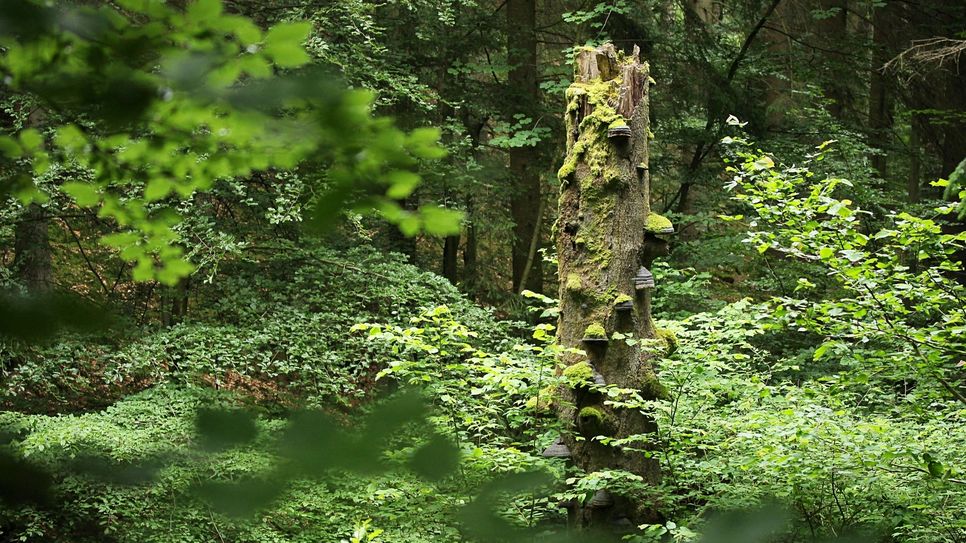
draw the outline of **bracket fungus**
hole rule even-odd
[[[563,441],[563,437],[558,437],[552,444],[542,451],[541,456],[549,458],[571,458],[571,451]]]
[[[642,266],[639,269],[633,280],[634,284],[636,290],[649,289],[656,287],[653,275],[647,268]]]

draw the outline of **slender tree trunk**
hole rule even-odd
[[[716,22],[719,18],[715,8],[715,3],[711,0],[686,0],[686,8],[705,25],[709,25]]]
[[[724,120],[720,102],[712,91],[709,95],[704,135],[695,146],[692,157],[677,195],[669,202],[668,209],[672,208],[681,213],[690,214],[693,208],[694,192],[692,188],[699,169],[702,163],[714,147],[715,143],[713,130]],[[765,25],[774,14],[777,8],[782,4],[783,0],[771,0],[756,24],[750,30],[737,54],[732,60],[724,80],[715,82],[717,92],[729,91],[735,77],[751,46],[762,32]]]
[[[458,279],[458,271],[457,267],[459,247],[460,236],[448,236],[444,239],[444,243],[442,259],[442,275],[455,285]]]
[[[36,203],[32,203],[28,206],[24,215],[15,228],[14,260],[12,266],[15,277],[32,293],[39,293],[49,291],[52,286],[52,260],[49,236],[49,229],[50,221],[45,210]]]
[[[181,280],[174,287],[164,287],[160,290],[159,297],[159,305],[161,322],[162,326],[167,327],[173,326],[179,324],[184,321],[188,312],[190,292],[190,277]]]
[[[609,339],[615,331],[637,339],[655,337],[649,310],[650,290],[636,290],[634,278],[640,268],[646,220],[649,213],[648,130],[648,66],[639,60],[636,48],[633,55],[620,58],[611,44],[578,53],[575,80],[568,91],[567,126],[567,159],[558,174],[561,182],[557,242],[560,276],[560,312],[557,341],[561,347],[583,349],[587,355],[568,353],[561,356],[568,378],[595,374],[605,383],[641,391],[641,396],[652,399],[663,394],[646,353],[622,340],[585,341],[601,328]],[[658,464],[639,451],[649,445],[635,442],[632,450],[605,444],[593,438],[600,435],[618,439],[655,432],[656,426],[637,409],[620,409],[606,404],[604,395],[578,383],[561,389],[558,415],[575,434],[563,437],[576,464],[584,470],[625,469],[656,483],[660,477]],[[653,509],[626,496],[606,495],[595,503],[571,505],[571,517],[578,525],[635,524],[655,519]],[[631,311],[620,311],[614,306],[621,294],[633,304]],[[608,129],[623,124],[625,137]]]
[[[190,289],[191,281],[190,277],[185,277],[179,281],[173,290],[172,305],[172,324],[182,323],[188,314]]]
[[[416,264],[417,249],[415,237],[407,237],[396,227],[390,224],[388,235],[389,250],[399,253],[406,257],[406,261],[411,264]],[[411,196],[399,202],[402,207],[410,210],[415,209],[414,200],[415,196]]]
[[[907,183],[907,194],[909,202],[914,203],[919,202],[920,198],[921,176],[921,144],[920,137],[921,127],[914,114],[911,121],[909,146],[910,152],[910,168]]]
[[[966,158],[966,122],[962,114],[966,109],[966,64],[962,64],[958,69],[946,68],[944,80],[946,103],[944,107],[957,113],[943,125],[942,164],[941,176],[947,177],[954,171],[960,162]]]
[[[793,34],[792,30],[794,15],[794,6],[788,2],[783,2],[776,7],[769,23],[781,31],[765,28],[762,32],[762,38],[766,45],[772,61],[775,65],[773,70],[783,75],[770,75],[765,78],[766,91],[765,96],[765,128],[767,132],[782,128],[785,122],[785,115],[792,101],[792,74],[787,65],[790,55],[791,43],[788,35]]]
[[[849,81],[847,70],[840,56],[826,54],[824,63],[827,67],[829,73],[824,74],[825,80],[824,94],[829,101],[827,108],[831,115],[838,120],[843,120],[847,111],[851,105],[851,98],[847,82]],[[821,40],[820,47],[842,51],[842,45],[848,41],[848,0],[821,0],[820,5],[822,9],[832,12],[831,16],[818,21],[816,34]]]
[[[514,228],[512,247],[512,285],[515,292],[525,288],[539,292],[542,288],[542,267],[539,261],[534,262],[525,286],[521,282],[526,271],[529,249],[533,240],[540,246],[540,225],[536,214],[541,196],[539,169],[536,147],[527,146],[511,148],[509,152],[509,169],[514,189],[510,205]],[[507,26],[507,52],[510,69],[508,79],[509,113],[534,112],[538,101],[537,72],[536,7],[535,0],[507,0],[506,6]]]
[[[464,291],[473,292],[478,283],[478,270],[477,266],[478,250],[478,236],[476,227],[471,220],[465,229],[466,239],[463,249],[463,261]],[[471,214],[470,210],[467,214]]]
[[[896,9],[894,0],[882,7],[873,8],[873,48],[870,72],[869,103],[869,145],[879,151],[870,157],[870,163],[880,178],[886,178],[888,171],[887,150],[890,144],[893,121],[894,93],[890,76],[883,71],[884,64],[891,58],[890,49],[890,32],[896,31],[890,26],[898,23],[897,18],[893,16]]]

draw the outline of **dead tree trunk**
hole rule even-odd
[[[587,355],[569,353],[562,356],[568,385],[561,391],[558,413],[574,433],[563,438],[575,463],[585,470],[624,469],[657,483],[660,466],[640,451],[650,446],[640,441],[625,448],[600,443],[596,435],[619,439],[655,432],[655,424],[636,409],[619,409],[606,405],[598,387],[603,383],[639,390],[648,400],[664,395],[647,354],[638,343],[612,338],[615,331],[637,340],[656,337],[650,314],[650,282],[641,277],[645,251],[645,231],[656,215],[649,217],[648,124],[648,64],[640,62],[638,49],[626,57],[609,44],[596,48],[586,48],[577,55],[575,81],[567,91],[567,157],[558,174],[561,182],[557,236],[560,280],[560,313],[557,341],[562,347],[582,349]],[[654,518],[654,503],[642,503],[640,497],[604,495],[583,504],[572,504],[571,517],[577,525],[636,524]]]

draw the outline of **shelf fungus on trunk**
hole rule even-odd
[[[655,283],[653,275],[648,269],[642,266],[638,270],[633,279],[634,285],[636,290],[651,289],[655,287]]]
[[[571,452],[560,436],[555,441],[542,452],[541,456],[549,458],[571,458]]]
[[[664,216],[654,213],[650,213],[647,218],[644,230],[644,245],[642,249],[640,261],[642,265],[649,268],[656,259],[667,256],[670,252],[670,245],[667,238],[676,233],[672,222]]]
[[[648,64],[640,60],[637,47],[629,55],[610,45],[583,48],[576,54],[574,83],[567,90],[567,155],[560,170],[559,225],[556,235],[561,280],[558,343],[566,349],[560,357],[565,377],[555,407],[562,422],[578,434],[565,433],[563,438],[577,467],[587,472],[620,469],[640,475],[646,482],[657,483],[661,473],[655,456],[641,452],[655,447],[647,435],[657,430],[654,422],[637,409],[626,409],[604,401],[600,393],[604,385],[636,390],[646,399],[652,399],[655,379],[650,353],[642,352],[641,342],[607,341],[616,332],[638,339],[653,339],[655,328],[651,318],[649,292],[633,289],[643,250],[649,207],[650,174],[648,166]],[[581,525],[597,524],[606,529],[614,519],[630,519],[635,522],[653,519],[649,505],[618,497],[617,506],[605,509],[606,513],[590,515],[584,504],[574,504],[573,518]],[[569,384],[580,373],[580,386]],[[614,439],[594,439],[602,434]]]
[[[630,295],[622,294],[615,299],[615,303],[614,308],[618,313],[629,313],[633,311],[634,307],[633,303],[633,299]]]
[[[589,325],[585,330],[582,340],[583,343],[593,345],[607,344],[608,342],[607,333],[602,324],[596,322]]]

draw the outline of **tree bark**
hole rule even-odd
[[[182,323],[187,315],[189,303],[190,287],[190,276],[180,280],[175,286],[164,288],[161,292],[161,299],[160,301],[162,326],[167,327],[173,326]]]
[[[442,275],[455,285],[458,279],[458,272],[457,267],[459,246],[460,236],[447,236],[444,241],[442,260]]]
[[[879,151],[870,156],[870,162],[879,177],[885,179],[888,173],[888,158],[886,154],[889,145],[893,120],[894,92],[890,75],[884,72],[884,65],[891,59],[890,48],[892,41],[890,34],[893,30],[890,26],[898,23],[894,13],[897,8],[894,1],[882,7],[873,8],[873,47],[870,71],[869,104],[869,145]]]
[[[788,2],[784,2],[776,6],[769,23],[777,29],[764,28],[762,32],[762,38],[775,65],[773,69],[782,75],[770,75],[765,78],[766,91],[765,96],[765,130],[770,132],[782,128],[785,123],[785,115],[792,102],[793,73],[788,64],[790,59],[791,45],[790,37],[793,24],[795,6]]]
[[[512,147],[509,152],[509,167],[513,188],[510,205],[514,228],[512,247],[512,285],[515,293],[525,288],[538,292],[542,290],[542,266],[540,260],[534,261],[526,284],[521,283],[526,272],[529,251],[532,241],[536,238],[538,249],[540,245],[540,224],[536,215],[541,196],[539,165],[535,146]],[[509,114],[535,111],[538,100],[537,71],[536,0],[506,0],[507,30],[507,57],[510,68],[508,76],[508,95],[510,101]]]
[[[52,260],[49,236],[49,227],[50,221],[45,210],[36,203],[32,203],[28,206],[22,219],[17,224],[15,231],[14,258],[12,266],[15,277],[32,293],[42,293],[50,290],[52,286]]]
[[[399,253],[405,256],[408,263],[416,265],[417,250],[416,236],[406,236],[395,225],[390,225],[388,232],[388,244],[391,251]],[[400,201],[400,205],[407,210],[414,210],[416,207],[414,203],[415,195],[411,196]]]
[[[910,159],[910,168],[907,181],[907,195],[909,203],[916,203],[920,201],[921,174],[921,139],[920,135],[921,127],[914,114],[910,123],[910,137],[909,141]]]
[[[567,353],[561,357],[568,377],[592,370],[608,384],[639,390],[644,398],[653,399],[663,394],[650,362],[650,355],[622,340],[591,343],[584,340],[590,326],[603,326],[608,338],[616,331],[639,340],[656,336],[650,313],[650,290],[635,290],[634,278],[641,264],[646,219],[649,213],[648,130],[648,65],[640,62],[637,50],[626,58],[609,45],[581,50],[576,59],[576,79],[567,92],[567,159],[558,174],[561,182],[557,242],[560,277],[560,311],[557,340],[560,347],[583,349],[586,355]],[[639,451],[650,445],[636,442],[632,450],[601,443],[593,438],[599,434],[618,439],[655,432],[657,426],[637,409],[620,409],[604,404],[604,396],[585,386],[567,386],[559,392],[558,415],[575,434],[563,437],[576,464],[584,470],[625,469],[656,483],[661,475],[658,464]],[[575,504],[570,512],[578,525],[630,521],[635,524],[656,518],[651,507],[626,496],[617,496],[609,507]],[[620,313],[614,306],[620,294],[633,300],[633,310]],[[620,125],[630,128],[629,138],[608,138],[609,128]]]
[[[823,63],[827,71],[824,75],[824,95],[829,101],[827,109],[831,116],[839,120],[843,120],[847,111],[851,106],[851,97],[848,86],[848,71],[841,58],[834,55],[825,55]],[[848,40],[848,0],[820,0],[821,9],[832,11],[832,16],[817,21],[817,35],[821,41],[820,46],[827,49],[844,50],[843,46]]]
[[[478,237],[477,230],[472,221],[466,226],[466,241],[463,249],[464,291],[474,293],[479,281],[478,276],[477,260],[478,256]],[[472,212],[468,210],[467,214],[472,216]]]

